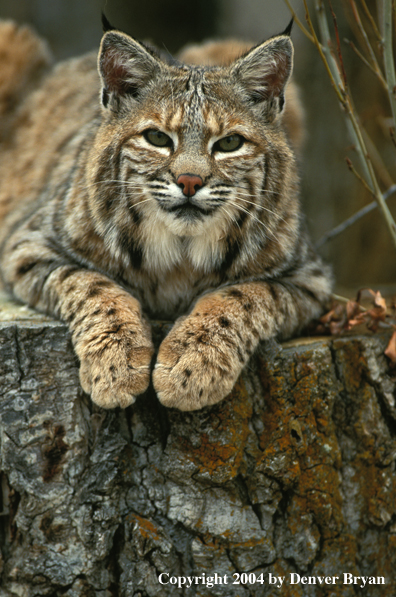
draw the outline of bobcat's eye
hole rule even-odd
[[[172,139],[164,133],[158,130],[152,129],[143,132],[144,136],[149,143],[155,146],[160,147],[172,147],[173,145]]]
[[[234,151],[240,148],[245,140],[241,135],[235,134],[223,138],[219,140],[214,144],[213,149],[214,151],[229,152]]]

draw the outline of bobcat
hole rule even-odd
[[[176,320],[160,347],[153,372],[153,385],[162,404],[187,411],[213,404],[227,396],[261,339],[291,337],[321,313],[331,290],[331,273],[311,247],[300,213],[297,166],[291,146],[300,144],[300,111],[292,84],[284,94],[292,71],[293,48],[288,31],[251,48],[219,42],[185,50],[182,60],[207,63],[205,67],[162,58],[154,50],[118,30],[108,28],[102,39],[98,59],[92,54],[49,67],[47,47],[29,30],[4,21],[0,27],[0,153],[0,268],[4,287],[22,302],[67,322],[80,364],[81,386],[103,408],[129,406],[149,385],[153,346],[147,317]]]

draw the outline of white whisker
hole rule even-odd
[[[237,204],[231,200],[228,204],[231,205],[247,214],[256,222],[261,226],[267,234],[274,238],[275,237],[275,233],[263,222],[254,214],[240,205]]]
[[[154,198],[151,197],[144,199],[130,205],[128,206],[132,208],[133,207],[142,205],[144,203],[152,201],[155,202],[156,200]]]

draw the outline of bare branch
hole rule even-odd
[[[335,35],[336,35],[337,49],[340,71],[341,72],[344,85],[344,88],[347,89],[347,81],[341,49],[340,39],[339,34],[337,19],[332,6],[331,0],[328,0],[329,5],[333,20]]]
[[[389,98],[394,122],[396,125],[396,77],[393,53],[393,41],[392,37],[393,23],[393,0],[384,0],[383,11],[384,54],[385,77],[387,82]]]
[[[381,34],[374,19],[369,10],[366,4],[365,0],[360,0],[361,5],[362,3],[363,9],[364,11],[371,24],[373,30],[378,42],[380,42],[381,45],[383,40]]]
[[[320,43],[315,31],[309,11],[307,0],[303,0],[306,13],[306,20],[314,43],[324,64],[332,85],[343,108],[346,115],[346,122],[349,134],[359,157],[364,176],[372,194],[374,195],[391,236],[393,243],[396,249],[396,224],[381,192],[377,178],[368,152],[359,120],[354,108],[352,99],[346,88],[343,78],[340,73],[340,68],[330,50],[331,44],[331,38],[324,9],[323,0],[314,0],[317,14],[322,43]],[[392,6],[392,0],[383,0],[388,3]],[[350,0],[351,4],[356,8],[354,0]],[[392,88],[396,91],[396,81]],[[396,96],[395,99],[395,109],[396,107]]]
[[[315,245],[316,248],[320,248],[330,240],[331,240],[343,232],[355,223],[364,216],[379,206],[375,200],[369,204],[357,212],[352,216],[340,224],[324,235],[319,239]],[[392,194],[396,193],[396,185],[393,185],[383,194],[385,202]]]
[[[354,0],[349,0],[355,20],[357,24],[360,34],[362,38],[372,65],[375,72],[377,73],[378,77],[384,79],[382,72],[375,55],[369,40],[365,29],[363,25],[357,8]]]
[[[347,117],[346,121],[349,133],[354,144],[359,157],[365,178],[379,206],[391,236],[393,243],[396,249],[396,226],[391,213],[383,198],[364,139],[360,123],[353,106],[352,100],[349,94],[343,86],[343,82],[339,73],[337,64],[329,49],[331,42],[326,16],[324,11],[323,0],[315,0],[315,6],[317,11],[319,27],[321,32],[322,41],[324,52],[320,52],[322,59],[327,63],[327,71],[332,73],[331,79],[333,83],[333,87],[338,89],[337,97],[342,96],[343,101],[341,102]],[[316,37],[309,14],[307,4],[307,0],[303,0],[307,13],[307,21],[313,36]]]
[[[330,50],[331,44],[331,40],[324,9],[323,0],[315,0],[315,6],[318,16],[319,28],[321,32],[323,45],[319,41],[316,35],[312,22],[307,4],[307,0],[303,0],[306,11],[306,19],[309,27],[314,38],[314,43],[318,50],[326,69],[333,87],[342,106],[345,108],[345,104],[346,100],[345,95],[345,90],[340,75],[338,66]]]
[[[374,68],[374,67],[363,55],[358,49],[352,41],[345,38],[344,40],[351,48],[368,68],[376,75],[384,88],[387,92],[388,88],[387,83],[383,76],[381,72]]]
[[[391,127],[389,131],[390,132],[390,136],[392,141],[396,148],[396,139],[395,128]]]
[[[372,190],[365,180],[357,171],[354,167],[352,162],[347,156],[345,159],[348,167],[349,169],[363,185],[369,192],[370,194],[374,195],[373,191]]]

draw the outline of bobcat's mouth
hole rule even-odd
[[[202,217],[209,214],[214,211],[214,208],[204,208],[197,205],[191,202],[189,197],[187,200],[182,203],[171,207],[162,206],[167,212],[172,213],[178,218],[190,219],[202,219]]]

